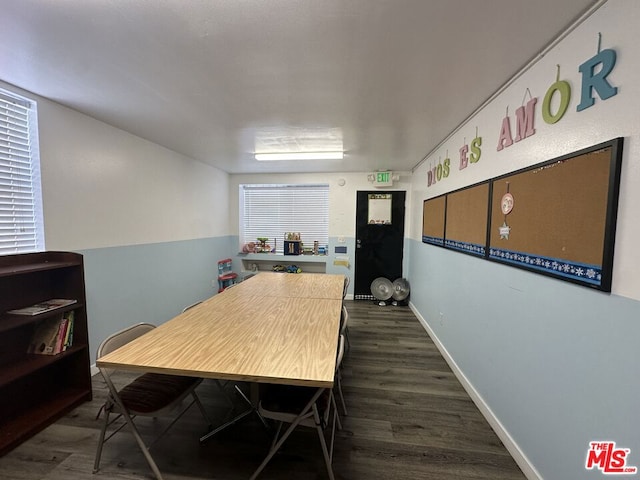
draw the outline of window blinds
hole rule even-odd
[[[318,241],[320,245],[328,245],[328,200],[329,186],[325,184],[272,185],[240,185],[240,237],[241,243],[255,242],[258,237],[265,237],[269,239],[269,243],[273,249],[275,240],[276,252],[282,253],[285,232],[299,232],[304,246],[313,246],[313,241]]]
[[[36,131],[35,112],[35,105],[27,100],[19,99],[0,90],[0,255],[44,250],[39,164],[37,153],[37,146],[34,150],[32,140]]]

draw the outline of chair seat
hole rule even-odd
[[[268,385],[268,387],[262,395],[260,403],[263,409],[271,411],[285,412],[287,413],[298,414],[311,399],[318,389],[283,385]]]
[[[152,373],[146,373],[137,378],[122,389],[119,393],[120,397],[126,408],[133,413],[144,414],[161,410],[169,406],[182,396],[189,392],[201,379],[193,377],[188,377],[168,375]]]
[[[287,421],[289,419],[298,415],[317,392],[317,388],[281,385],[269,385],[262,397],[260,401],[259,410],[264,416],[277,420]],[[322,418],[325,410],[326,400],[331,393],[325,391],[316,402],[319,414]]]
[[[315,428],[321,445],[329,479],[334,480],[332,464],[335,429],[339,422],[335,401],[333,397],[332,388],[318,387],[320,388],[280,385],[269,385],[261,399],[258,409],[263,417],[280,422],[270,450],[266,457],[249,480],[255,480],[280,448],[295,428],[300,425]],[[344,355],[344,336],[340,334],[336,359],[336,374]],[[281,436],[280,434],[283,421],[291,424]],[[330,442],[328,446],[324,430],[330,427]],[[333,417],[331,420],[331,412],[333,406]]]

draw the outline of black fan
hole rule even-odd
[[[386,305],[386,301],[392,297],[394,289],[392,282],[388,279],[384,277],[379,277],[374,279],[371,285],[371,292],[374,297],[378,300],[380,306]]]

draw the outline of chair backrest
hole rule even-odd
[[[182,313],[183,313],[192,308],[202,303],[202,301],[198,301],[194,303],[187,306],[183,308]]]
[[[344,357],[345,347],[345,337],[342,333],[339,338],[337,355],[336,362],[336,372],[337,372],[341,365]]]
[[[125,345],[135,339],[154,329],[156,326],[149,323],[139,323],[121,330],[111,335],[100,344],[98,348],[96,357],[99,358]],[[105,374],[109,375],[113,369],[107,369],[101,368],[100,370],[105,376]]]
[[[350,282],[350,277],[346,276],[344,278],[343,295],[343,299],[346,297],[348,289]]]
[[[140,323],[128,327],[117,332],[111,335],[102,342],[98,348],[97,354],[97,358],[112,352],[113,351],[128,343],[157,327],[149,323]]]
[[[340,333],[343,335],[347,327],[349,316],[347,308],[343,305],[342,307],[340,323]]]
[[[329,388],[321,397],[318,402],[319,402],[319,407],[322,412],[323,420],[325,424],[328,424],[331,408],[331,395]],[[345,337],[341,334],[339,338],[336,360],[335,375],[338,376],[338,371],[341,365],[344,356],[345,346]]]

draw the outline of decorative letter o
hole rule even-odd
[[[568,107],[571,95],[571,89],[570,84],[566,81],[558,81],[550,86],[545,95],[542,106],[542,116],[545,122],[549,124],[553,124],[559,121],[564,115]],[[550,110],[552,97],[557,90],[560,95],[560,104],[557,112],[554,116]]]

